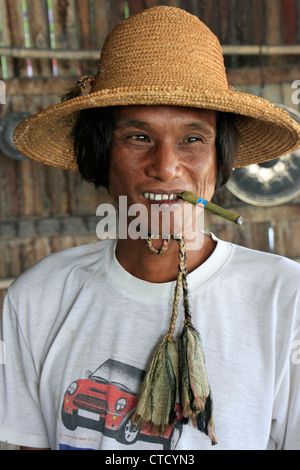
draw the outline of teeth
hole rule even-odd
[[[178,194],[170,194],[172,195],[163,194],[149,193],[147,192],[143,194],[145,198],[152,200],[158,201],[167,200],[172,200],[176,199],[177,195]]]

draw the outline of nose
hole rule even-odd
[[[160,181],[165,182],[178,178],[182,175],[182,168],[181,163],[178,152],[171,144],[163,143],[154,148],[151,153],[146,170],[147,176],[154,178]]]

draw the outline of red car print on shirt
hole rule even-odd
[[[135,409],[138,397],[138,393],[145,371],[133,366],[125,364],[115,359],[109,359],[92,373],[87,371],[87,378],[72,382],[65,393],[62,408],[62,421],[66,428],[73,431],[78,427],[93,429],[116,439],[121,443],[129,445],[139,440],[161,443],[166,451],[175,449],[182,432],[181,411],[178,404],[175,425],[169,427],[163,436],[152,436],[145,427],[138,431],[132,423],[130,419]]]

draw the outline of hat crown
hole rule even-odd
[[[181,9],[163,6],[159,6],[144,11],[125,20],[113,29],[106,39],[103,47],[95,80],[91,91],[94,92],[106,89],[131,88],[148,86],[152,88],[169,86],[173,89],[192,90],[228,90],[228,86],[223,57],[222,49],[218,39],[197,17]]]
[[[124,21],[111,32],[104,44],[97,72],[90,93],[66,100],[41,112],[22,122],[15,131],[15,143],[20,152],[34,159],[62,168],[78,169],[74,151],[73,124],[81,110],[100,107],[139,105],[156,105],[179,106],[208,109],[236,114],[236,125],[239,135],[238,153],[234,166],[238,167],[270,160],[287,154],[300,146],[300,126],[284,111],[276,108],[268,102],[259,97],[236,91],[228,87],[221,45],[215,35],[196,17],[181,9],[161,6],[149,9]]]

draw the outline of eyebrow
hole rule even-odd
[[[118,120],[116,119],[115,123],[115,127],[136,127],[145,128],[149,127],[149,123],[135,119],[130,118],[128,119],[122,119]]]
[[[124,128],[135,127],[143,129],[149,129],[150,126],[151,128],[151,123],[132,118],[127,118],[121,119],[123,118],[120,119],[115,121],[115,128],[120,128],[120,127]],[[207,122],[192,122],[184,124],[183,122],[183,127],[188,128],[189,130],[209,132],[213,133],[215,132],[215,128],[211,125],[206,123]]]
[[[183,126],[185,127],[192,130],[213,131],[215,130],[213,126],[209,124],[207,124],[203,122],[194,122],[186,124]]]

